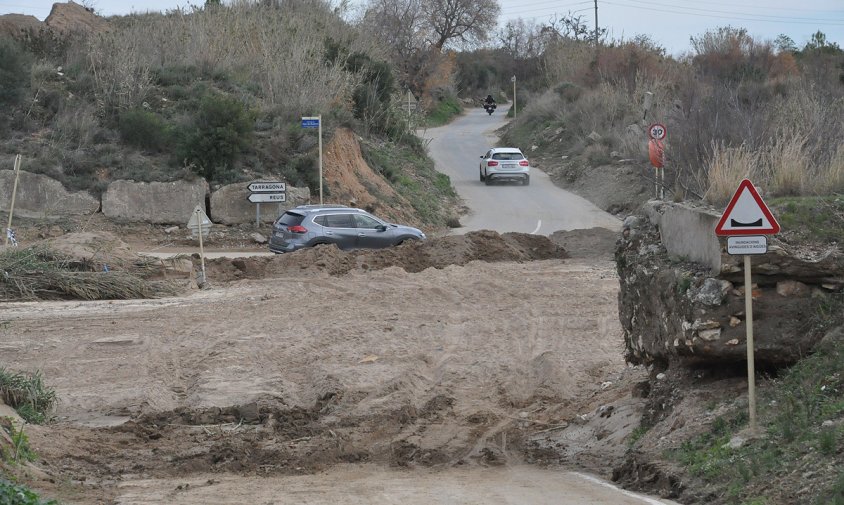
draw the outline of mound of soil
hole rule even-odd
[[[551,241],[563,247],[572,258],[597,258],[610,259],[613,257],[618,237],[618,233],[601,227],[587,229],[565,230],[557,231],[550,235]]]
[[[293,273],[322,273],[334,276],[343,275],[354,270],[379,270],[391,267],[398,267],[410,273],[416,273],[432,267],[442,269],[450,265],[462,266],[472,261],[494,262],[507,261],[518,262],[568,258],[566,250],[544,236],[516,233],[499,234],[493,231],[484,230],[463,235],[450,236],[405,244],[391,249],[343,251],[334,246],[320,246],[274,257],[264,257],[231,259],[225,258],[211,260],[205,263],[209,278],[218,281],[229,281],[244,278],[260,278],[281,276]]]

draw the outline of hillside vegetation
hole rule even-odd
[[[261,177],[279,177],[295,186],[318,187],[316,132],[301,129],[300,117],[322,114],[326,142],[336,127],[349,127],[391,149],[408,150],[425,159],[423,144],[411,133],[408,115],[400,109],[402,94],[380,43],[341,17],[341,13],[320,0],[298,0],[290,2],[207,2],[205,7],[109,18],[107,29],[92,33],[29,29],[19,38],[0,38],[0,103],[4,111],[0,160],[23,153],[23,169],[52,176],[72,189],[87,189],[97,194],[112,180],[164,181],[203,176],[213,185]],[[411,165],[389,167],[393,172],[408,169]]]
[[[844,51],[818,31],[802,49],[785,36],[775,42],[754,40],[745,29],[726,27],[691,37],[691,52],[681,57],[672,57],[644,35],[627,41],[606,42],[596,50],[592,43],[550,29],[539,31],[530,45],[515,46],[509,53],[518,56],[517,47],[535,48],[500,68],[520,74],[520,114],[505,136],[505,142],[531,148],[561,166],[552,168],[570,179],[580,178],[591,168],[625,159],[648,166],[646,125],[657,121],[667,125],[666,173],[676,198],[704,199],[722,206],[743,177],[750,177],[770,195],[826,195],[844,190]],[[461,68],[467,84],[493,81],[500,86],[504,76],[483,71],[483,61],[501,61],[504,50],[476,53],[476,61]],[[646,93],[653,93],[653,106],[645,117],[643,106]]]

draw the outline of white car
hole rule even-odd
[[[503,147],[489,149],[486,154],[480,156],[481,160],[479,171],[480,180],[490,186],[494,181],[511,180],[518,181],[525,185],[529,185],[530,179],[530,164],[528,160],[518,148]]]

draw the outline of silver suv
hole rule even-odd
[[[388,223],[363,210],[339,205],[302,205],[287,211],[274,222],[269,244],[270,251],[276,253],[292,252],[296,250],[321,244],[334,244],[343,250],[362,248],[384,248],[397,245],[410,240],[423,240],[427,237],[421,230],[412,227]]]
[[[519,181],[524,185],[529,185],[530,179],[530,163],[524,155],[518,148],[501,147],[491,149],[484,154],[480,156],[481,160],[479,170],[480,181],[490,185],[495,181],[506,180],[514,180]]]

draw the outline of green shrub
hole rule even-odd
[[[182,133],[178,150],[179,158],[196,167],[195,171],[210,181],[227,182],[233,175],[233,163],[242,151],[250,147],[254,128],[255,113],[236,99],[225,95],[209,94],[202,98],[198,112],[193,121]]]
[[[0,366],[0,396],[4,403],[15,409],[22,418],[30,423],[41,424],[49,420],[49,415],[57,401],[57,397],[55,391],[44,384],[43,377],[40,372],[29,373],[21,372],[11,372]]]
[[[51,500],[43,500],[34,492],[25,486],[12,483],[0,478],[0,504],[5,505],[58,505],[58,502]]]
[[[29,82],[30,57],[16,42],[8,38],[0,38],[0,107],[13,107],[19,105]]]
[[[169,137],[169,128],[164,119],[156,113],[142,109],[136,108],[121,112],[118,118],[118,128],[122,141],[137,147],[154,151],[161,151],[167,146]]]

